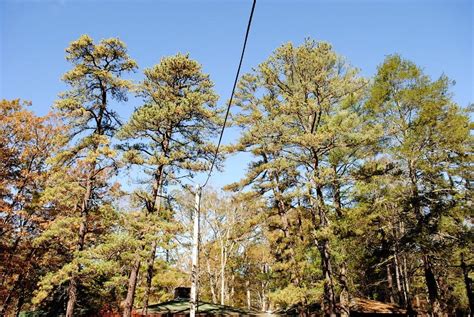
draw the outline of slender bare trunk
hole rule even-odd
[[[134,263],[130,274],[127,292],[127,294],[124,305],[123,317],[131,317],[134,302],[135,292],[136,287],[138,278],[138,275],[140,267],[140,260],[139,256],[137,256]]]
[[[401,269],[399,264],[398,257],[397,253],[395,252],[394,256],[395,272],[396,281],[398,297],[399,304],[404,307],[405,305],[403,288],[401,280]]]
[[[195,317],[198,305],[198,289],[199,251],[200,217],[200,204],[201,188],[196,185],[195,202],[195,206],[193,224],[193,233],[192,256],[191,281],[191,287],[190,310],[190,317]]]
[[[316,241],[320,254],[321,258],[321,264],[324,283],[323,304],[323,310],[326,316],[335,316],[336,312],[336,300],[335,296],[333,274],[329,242],[328,238],[324,238],[319,241]],[[316,191],[318,200],[317,208],[319,212],[320,226],[321,230],[325,228],[329,225],[325,209],[324,199],[321,185],[318,184],[316,187]]]
[[[341,286],[340,301],[339,299],[340,305],[340,316],[342,317],[349,316],[350,311],[349,310],[349,303],[350,299],[348,283],[347,278],[347,270],[346,263],[344,260],[341,265],[340,274]]]
[[[247,309],[250,310],[251,308],[251,297],[250,282],[248,279],[246,282],[246,293],[247,305]]]
[[[412,298],[410,292],[410,286],[408,272],[406,255],[402,255],[403,261],[402,265],[403,271],[403,277],[405,294],[407,311],[411,313],[413,311],[412,302]]]
[[[264,281],[262,281],[261,284],[261,309],[264,313],[267,309],[267,307],[266,294],[267,294],[266,289],[267,283]],[[264,275],[268,273],[268,268],[266,262],[262,267],[262,272]]]
[[[226,291],[225,286],[226,288],[225,281],[225,276],[226,256],[227,258],[226,252],[226,248],[223,241],[222,243],[221,241],[220,264],[220,283],[221,281],[220,290],[221,291],[220,298],[220,303],[221,305],[225,305],[225,301]]]
[[[428,256],[424,254],[423,258],[424,272],[426,284],[428,292],[428,296],[430,304],[429,311],[431,315],[437,316],[441,314],[441,309],[439,301],[439,295],[437,282],[433,271],[431,262]]]
[[[319,248],[322,261],[322,267],[324,284],[323,305],[323,310],[326,316],[335,316],[336,301],[335,296],[334,290],[333,275],[330,256],[329,244],[327,240],[319,241]]]
[[[234,272],[232,272],[231,279],[231,288],[229,296],[229,301],[230,305],[233,305],[234,303],[235,289],[234,284],[235,286],[235,276]]]
[[[394,290],[393,279],[391,271],[391,265],[389,262],[386,266],[387,278],[388,287],[389,291],[389,295],[390,303],[395,303],[394,296],[393,297]]]
[[[150,256],[147,262],[147,272],[146,285],[143,302],[144,301],[143,305],[142,314],[146,316],[149,302],[149,298],[150,294],[153,275],[154,264],[157,244],[156,240],[153,240],[151,248]]]

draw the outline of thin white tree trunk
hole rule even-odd
[[[225,274],[226,256],[226,252],[225,248],[224,243],[222,243],[221,248],[221,292],[221,305],[225,305],[225,281]]]
[[[235,289],[234,284],[235,286],[235,277],[234,272],[232,272],[231,281],[231,288],[228,299],[229,305],[234,305]]]
[[[198,289],[198,270],[199,246],[200,208],[201,188],[198,186],[196,186],[195,199],[195,206],[193,224],[193,233],[192,256],[191,284],[190,313],[190,317],[195,317],[198,303],[197,301]]]
[[[248,279],[246,282],[246,289],[247,305],[247,309],[250,310],[251,308],[251,295],[250,286],[250,282]]]
[[[267,283],[266,284],[263,280],[261,283],[262,290],[261,303],[261,309],[263,312],[267,311],[266,291]],[[267,264],[265,263],[262,267],[262,273],[265,274],[268,272],[267,269]]]
[[[404,300],[402,287],[401,282],[401,272],[398,260],[398,257],[396,253],[394,255],[395,272],[396,282],[399,300],[399,304],[404,304],[403,301]]]

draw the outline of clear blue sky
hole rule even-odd
[[[127,45],[131,56],[138,62],[140,69],[132,78],[138,80],[142,79],[141,70],[160,61],[160,57],[181,52],[188,52],[203,65],[205,71],[210,74],[223,104],[228,99],[239,56],[251,4],[251,0],[228,1],[163,1],[153,0],[104,1],[75,1],[71,0],[43,1],[0,0],[0,98],[20,98],[34,102],[32,108],[38,114],[45,114],[56,99],[58,93],[66,88],[60,81],[60,76],[71,67],[64,59],[64,50],[69,43],[85,33],[97,40],[110,37],[120,37]],[[276,47],[288,41],[298,44],[306,37],[330,42],[340,54],[345,56],[351,64],[361,69],[362,76],[371,76],[387,54],[399,53],[423,67],[434,78],[444,73],[458,83],[452,89],[455,101],[464,106],[474,101],[473,22],[473,0],[370,0],[282,1],[258,0],[243,69],[247,71],[267,58]],[[211,181],[216,187],[239,179],[245,171],[247,156],[238,156],[228,160],[224,174],[214,176]],[[140,101],[132,98],[128,103],[116,106],[124,120]],[[237,132],[231,129],[224,135],[224,143],[236,138]]]

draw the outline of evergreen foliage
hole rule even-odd
[[[298,46],[288,43],[276,49],[265,61],[239,79],[231,122],[240,135],[217,157],[217,168],[222,168],[225,157],[242,151],[252,157],[241,178],[221,189],[204,188],[201,207],[200,300],[257,311],[289,311],[303,315],[320,308],[322,314],[347,316],[359,298],[391,303],[407,311],[437,316],[473,312],[472,275],[473,258],[472,185],[472,108],[456,105],[449,90],[453,82],[444,75],[432,80],[420,67],[396,54],[385,57],[373,78],[365,78],[327,43],[308,39]],[[70,89],[61,94],[50,115],[38,116],[28,110],[28,103],[18,100],[0,100],[0,315],[15,316],[21,311],[34,311],[41,316],[90,316],[108,311],[131,316],[133,308],[146,315],[149,305],[172,299],[174,288],[189,285],[192,216],[195,211],[190,185],[209,170],[216,149],[214,144],[224,120],[210,76],[204,73],[200,64],[185,53],[162,58],[159,63],[143,71],[143,79],[135,83],[125,77],[137,69],[123,42],[115,38],[95,42],[85,34],[66,48],[66,58],[73,66],[62,78]],[[117,114],[117,104],[127,104],[130,92],[142,102],[124,122]]]

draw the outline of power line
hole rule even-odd
[[[249,18],[246,32],[239,63],[232,90],[231,94],[227,108],[223,124],[220,134],[218,142],[214,156],[207,178],[201,188],[204,188],[207,184],[211,176],[218,154],[224,132],[228,118],[236,87],[238,80],[245,51],[252,20],[254,11],[256,4],[256,0],[253,0],[253,2]]]

